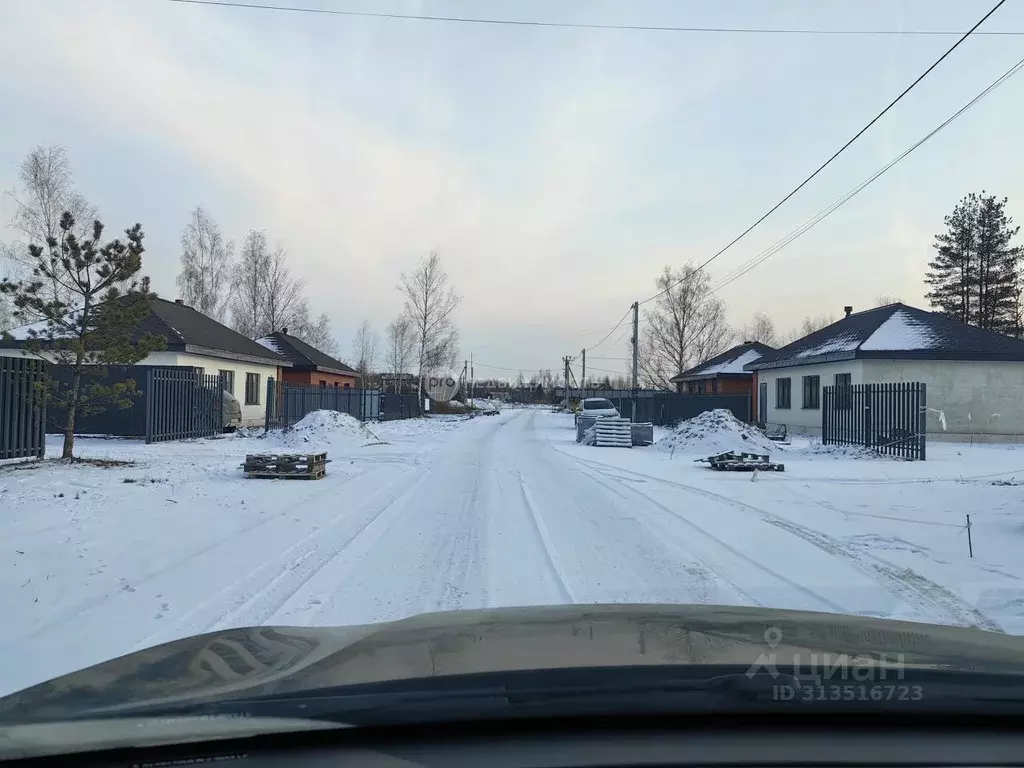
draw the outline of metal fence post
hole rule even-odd
[[[926,384],[922,382],[918,384],[919,392],[918,427],[918,444],[919,459],[926,460],[927,400]]]
[[[155,405],[153,401],[156,394],[154,384],[154,369],[150,368],[146,370],[145,417],[145,442],[148,444],[153,442],[154,428],[153,420],[155,413]]]

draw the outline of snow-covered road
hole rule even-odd
[[[767,478],[757,485],[665,460],[647,450],[590,449],[574,443],[571,417],[536,409],[520,409],[440,427],[422,421],[375,426],[385,444],[332,448],[328,477],[312,483],[245,481],[236,466],[254,442],[240,438],[146,447],[121,441],[90,441],[88,455],[139,458],[136,468],[54,467],[0,472],[0,497],[15,516],[3,521],[4,545],[14,550],[0,569],[0,695],[123,653],[191,634],[251,624],[334,625],[376,622],[437,610],[554,603],[657,602],[748,604],[861,614],[1006,629],[957,590],[824,525],[808,525],[799,477]],[[989,560],[985,580],[1011,586],[1021,578]]]

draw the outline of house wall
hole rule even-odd
[[[677,382],[677,393],[684,394],[712,394],[745,395],[751,393],[752,383],[752,377],[742,379],[717,377],[700,380]]]
[[[202,368],[206,374],[216,374],[222,370],[230,370],[234,372],[234,384],[232,392],[241,405],[243,426],[263,426],[265,422],[266,381],[268,377],[279,378],[279,370],[278,366],[231,360],[229,359],[168,351],[153,352],[141,361],[138,365],[178,365]],[[245,404],[245,390],[246,376],[249,372],[259,375],[257,391],[259,402],[252,404]]]
[[[834,385],[835,374],[846,373],[851,374],[851,383],[855,385],[864,383],[864,360],[850,360],[841,362],[827,363],[776,369],[764,369],[757,371],[757,382],[767,382],[767,422],[777,424],[785,424],[790,432],[820,435],[822,415],[820,407],[821,398],[820,387]],[[802,377],[811,375],[820,376],[819,389],[819,408],[803,408],[803,386]],[[787,377],[791,379],[791,409],[781,409],[776,407],[777,379]],[[757,420],[757,409],[753,417]]]
[[[929,439],[965,440],[976,439],[994,442],[1024,442],[1024,362],[865,360],[863,364],[868,383],[921,381],[927,384],[927,427]]]
[[[358,380],[356,376],[314,371],[303,371],[286,368],[282,370],[282,380],[286,383],[297,384],[307,386],[320,386],[322,381],[326,387],[353,388],[358,387]]]

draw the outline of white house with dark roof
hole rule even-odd
[[[266,382],[269,377],[281,378],[281,372],[292,365],[288,359],[203,314],[179,300],[171,301],[157,298],[152,302],[150,313],[132,336],[138,338],[147,332],[167,339],[165,349],[148,355],[137,365],[146,366],[191,366],[209,374],[219,374],[226,389],[236,397],[241,405],[243,426],[262,426],[265,422],[265,402]],[[45,332],[46,322],[10,330],[11,340],[0,339],[0,356],[22,356],[32,354],[23,349],[31,330]],[[40,357],[47,358],[46,352],[42,349]]]
[[[822,419],[822,386],[922,382],[927,385],[927,424],[929,439],[1004,441],[1024,441],[1024,341],[963,324],[942,315],[898,303],[856,313],[847,307],[847,316],[744,367],[755,373],[755,411],[758,421],[788,425],[789,431],[820,434]]]

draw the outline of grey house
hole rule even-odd
[[[848,307],[844,318],[744,366],[755,374],[755,410],[759,421],[786,424],[792,432],[821,434],[821,387],[829,385],[855,385],[869,383],[924,382],[927,386],[927,426],[930,439],[1005,441],[1024,441],[1024,341],[960,323],[942,315],[899,303],[855,313]]]

